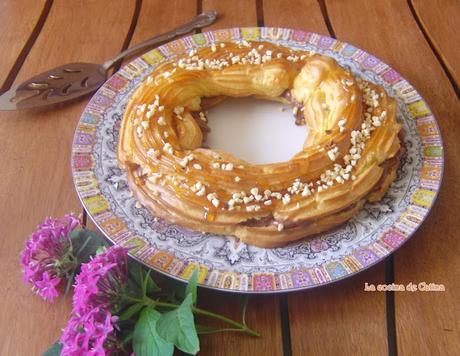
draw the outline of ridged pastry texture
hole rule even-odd
[[[382,87],[355,77],[329,57],[305,51],[298,51],[268,43],[242,41],[213,44],[181,55],[156,68],[135,91],[129,101],[121,125],[118,149],[119,165],[126,170],[130,186],[136,198],[156,216],[195,230],[235,236],[246,243],[263,247],[277,247],[313,234],[321,233],[345,222],[357,214],[366,202],[380,200],[395,178],[401,152],[399,135],[401,126],[396,119],[396,103]],[[253,96],[292,104],[297,123],[305,123],[309,129],[302,150],[286,162],[262,165],[246,162],[226,152],[202,147],[208,131],[205,110],[228,97],[242,97]]]

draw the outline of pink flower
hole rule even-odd
[[[56,288],[59,284],[63,277],[67,276],[68,268],[74,267],[68,259],[71,249],[71,245],[69,236],[70,232],[80,225],[79,219],[71,215],[67,215],[59,219],[47,218],[45,220],[30,237],[25,244],[25,248],[21,254],[20,259],[24,272],[24,281],[32,284],[32,289],[44,299],[50,301],[56,298],[59,294]]]
[[[59,284],[61,281],[61,279],[57,277],[51,278],[49,272],[45,271],[42,276],[42,280],[38,281],[35,281],[35,285],[41,296],[46,300],[50,301],[56,298],[58,295],[56,288]]]
[[[112,309],[117,301],[117,296],[127,279],[128,271],[127,249],[117,246],[112,246],[102,253],[96,256],[89,262],[81,266],[81,271],[77,277],[74,289],[72,316],[63,332],[61,339],[63,346],[62,355],[76,356],[81,355],[104,355],[113,353],[117,350],[115,333],[117,329],[117,318],[112,315]]]
[[[89,262],[81,265],[81,271],[77,277],[74,291],[73,304],[74,311],[82,313],[88,308],[99,307],[111,308],[114,298],[126,281],[128,272],[128,262],[127,257],[128,249],[118,246],[112,246],[103,253],[97,255]]]
[[[104,308],[97,307],[89,310],[83,315],[72,315],[60,340],[63,345],[61,355],[66,356],[94,355],[100,356],[109,355],[116,351],[116,341],[114,333],[116,327],[117,317],[112,315],[109,311]]]

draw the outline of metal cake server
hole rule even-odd
[[[7,91],[0,96],[0,110],[15,110],[26,109],[50,105],[70,100],[92,92],[98,88],[106,81],[108,70],[123,58],[152,47],[180,35],[185,34],[195,29],[201,28],[209,25],[215,21],[217,17],[217,11],[211,11],[200,14],[191,21],[168,32],[157,36],[136,45],[120,53],[115,57],[106,61],[102,64],[86,63],[72,63],[57,67],[37,75],[17,86]]]

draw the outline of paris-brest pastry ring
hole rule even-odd
[[[357,214],[366,201],[380,200],[395,178],[401,152],[399,134],[401,126],[396,120],[396,105],[382,87],[355,77],[331,58],[306,51],[295,51],[268,42],[218,43],[183,54],[156,68],[136,90],[130,99],[121,125],[118,152],[119,165],[126,170],[130,186],[136,198],[156,216],[195,230],[235,236],[246,243],[262,247],[276,247],[338,226]],[[251,96],[292,104],[297,123],[306,123],[308,134],[302,150],[286,162],[261,165],[248,163],[226,152],[203,147],[207,132],[205,111],[225,98]]]

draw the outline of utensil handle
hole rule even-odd
[[[149,39],[123,51],[113,58],[108,60],[102,64],[103,68],[107,70],[120,60],[125,57],[154,46],[160,43],[170,40],[175,37],[184,34],[188,33],[194,29],[201,28],[207,26],[211,24],[216,20],[217,16],[217,11],[208,11],[210,12],[205,12],[197,16],[191,21],[172,30]]]

